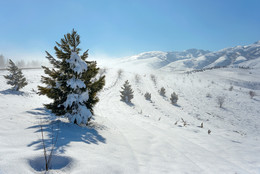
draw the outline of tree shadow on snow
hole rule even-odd
[[[253,98],[253,100],[259,102],[260,100],[255,98]]]
[[[65,122],[58,120],[47,110],[40,108],[36,108],[35,111],[28,111],[29,114],[44,116],[43,118],[45,122],[42,121],[37,125],[26,128],[29,129],[36,129],[35,133],[39,134],[39,139],[34,141],[29,144],[28,143],[28,147],[35,146],[35,150],[38,150],[43,149],[42,141],[41,136],[41,130],[43,130],[44,134],[44,139],[45,145],[47,149],[51,147],[57,136],[57,142],[54,149],[54,152],[64,153],[66,148],[70,143],[75,142],[80,142],[88,144],[94,144],[98,145],[100,143],[106,143],[106,139],[100,135],[96,129],[92,127],[93,128],[85,127],[81,127],[77,125],[71,123]]]
[[[7,95],[22,95],[26,94],[23,92],[10,89],[5,90],[1,91],[0,90],[0,94]]]
[[[57,117],[48,110],[44,108],[36,108],[32,111],[26,111],[27,113],[37,116],[39,116],[38,120],[39,118],[43,123],[43,121],[48,122],[51,120],[55,120]],[[41,124],[40,121],[39,124]]]
[[[172,104],[172,105],[180,108],[181,106],[179,104],[175,103],[176,104]]]
[[[122,100],[121,99],[122,102],[131,107],[132,107],[136,106],[131,102],[126,102]]]

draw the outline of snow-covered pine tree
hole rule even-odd
[[[88,54],[88,50],[84,52],[80,57],[78,53],[82,50],[78,47],[80,43],[80,37],[73,28],[72,33],[68,33],[61,39],[60,43],[56,42],[57,46],[54,47],[56,53],[57,59],[53,57],[46,51],[47,55],[46,57],[53,66],[53,68],[50,68],[43,66],[45,72],[48,76],[42,76],[42,82],[48,86],[38,86],[39,94],[45,95],[53,100],[53,102],[45,105],[47,109],[49,109],[58,116],[66,116],[70,122],[80,125],[81,124],[87,124],[93,114],[93,106],[100,100],[97,96],[97,92],[101,90],[105,84],[105,76],[96,77],[99,71],[96,61],[86,61]]]
[[[5,78],[8,80],[7,83],[8,84],[12,86],[13,86],[13,90],[18,91],[22,88],[28,84],[25,77],[24,76],[21,70],[22,69],[19,69],[11,59],[9,61],[9,65],[7,69],[11,74],[7,75],[4,75],[4,79]]]
[[[126,80],[122,88],[122,91],[120,91],[121,95],[120,96],[122,101],[127,102],[125,103],[131,102],[131,98],[132,100],[134,96],[133,95],[133,91],[130,84],[129,84],[128,80]]]

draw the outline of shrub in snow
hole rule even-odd
[[[157,84],[157,80],[155,76],[156,75],[151,74],[150,76],[152,81],[153,81],[153,82],[155,86]]]
[[[225,97],[221,96],[218,96],[217,98],[217,102],[220,108],[222,108],[223,104],[225,100]]]
[[[42,125],[40,125],[41,131],[41,138],[42,142],[43,152],[45,167],[45,171],[48,171],[50,169],[51,165],[52,157],[53,157],[54,149],[56,146],[58,138],[58,131],[57,134],[54,133],[53,128],[52,126],[51,139],[51,147],[49,155],[47,153],[47,146],[45,142],[46,141],[44,137],[44,133]],[[58,126],[59,128],[59,123]]]
[[[4,78],[8,80],[7,83],[8,84],[12,86],[13,86],[13,90],[19,91],[19,89],[20,89],[27,85],[28,84],[26,80],[26,79],[22,73],[21,69],[20,69],[16,66],[12,60],[9,60],[9,65],[7,69],[11,74],[7,75],[4,76]]]
[[[212,96],[209,92],[208,94],[207,92],[206,97],[211,98]]]
[[[182,117],[181,119],[183,123],[183,126],[186,126],[187,125],[187,121],[185,121]]]
[[[133,91],[130,84],[129,83],[127,79],[124,84],[122,88],[121,86],[122,90],[121,92],[120,90],[121,95],[120,96],[122,101],[127,102],[127,103],[132,101],[130,100],[133,99]]]
[[[210,128],[209,130],[208,128],[208,134],[212,133],[211,132]]]
[[[64,35],[64,37],[54,48],[58,59],[51,56],[48,52],[46,57],[53,66],[55,68],[50,68],[43,66],[44,72],[49,76],[42,76],[42,82],[48,86],[38,86],[39,93],[53,99],[53,102],[45,105],[47,109],[49,109],[58,116],[66,116],[70,122],[80,125],[81,124],[87,124],[93,114],[93,108],[95,104],[99,101],[97,94],[103,87],[105,83],[105,77],[104,75],[98,78],[95,78],[99,71],[96,61],[86,61],[88,54],[88,50],[84,52],[81,56],[79,56],[80,48],[77,47],[80,43],[80,37],[74,29],[71,34]]]
[[[118,79],[121,79],[123,72],[122,68],[121,70],[120,68],[117,72],[118,76]]]
[[[164,87],[162,87],[159,91],[159,92],[161,96],[165,97],[165,94],[166,92]]]
[[[146,92],[144,96],[146,100],[151,100],[151,93]]]
[[[255,95],[256,97],[256,93],[253,91],[249,91],[249,96],[250,94],[251,100]]]
[[[139,74],[136,74],[135,77],[135,82],[138,83],[140,82],[141,78]]]
[[[233,86],[230,86],[229,91],[232,91],[233,90]]]
[[[176,104],[178,100],[178,96],[174,91],[171,95],[170,100],[172,104]]]

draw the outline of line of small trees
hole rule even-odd
[[[172,104],[176,105],[178,100],[178,96],[174,91],[171,95],[170,100]],[[164,97],[166,97],[165,93],[166,95],[166,89],[163,87],[161,87],[160,91],[159,89],[159,94]]]
[[[133,100],[134,95],[134,91],[132,90],[131,85],[130,85],[128,80],[127,79],[121,88],[123,90],[119,92],[122,94],[120,95],[121,99],[121,101],[123,101],[127,103],[131,103],[132,98]],[[178,100],[178,96],[174,91],[171,95],[170,100],[172,104],[176,105]],[[151,101],[151,93],[147,92],[144,95],[145,99]],[[159,90],[159,94],[164,97],[165,97],[165,88],[163,87]]]

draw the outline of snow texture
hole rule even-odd
[[[72,112],[73,113],[66,113],[65,116],[69,118],[68,119],[73,123],[76,119],[76,122],[82,124],[86,124],[89,118],[93,116],[92,115],[90,111],[85,105],[80,104],[76,105],[78,106],[76,110],[75,108]]]
[[[70,59],[66,60],[66,62],[70,64],[70,67],[75,73],[80,74],[84,72],[85,71],[87,71],[88,67],[86,62],[80,58],[80,56],[75,52],[71,52],[71,54]]]
[[[76,93],[72,93],[68,95],[66,101],[62,105],[66,108],[70,108],[72,109],[71,113],[66,113],[65,115],[70,121],[71,122],[75,122],[75,120],[77,124],[86,124],[88,120],[88,119],[92,117],[92,115],[89,109],[85,106],[85,102],[87,102],[89,98],[88,91],[88,90],[82,93],[80,92],[80,88],[86,88],[86,87],[85,83],[81,80],[73,76],[72,78],[67,81],[67,86],[71,87],[74,91]],[[85,71],[87,71],[87,63],[83,60],[80,57],[76,52],[72,52],[70,58],[71,59],[66,60],[70,65],[70,67],[74,72],[80,76],[77,77],[81,77],[81,74]]]
[[[67,86],[69,86],[74,89],[81,88],[86,88],[86,86],[82,80],[78,79],[77,79],[74,77],[73,77],[67,81]]]
[[[81,94],[77,94],[73,93],[68,95],[67,98],[67,100],[62,104],[66,107],[70,107],[74,104],[72,103],[77,103],[82,104],[88,100],[89,98],[88,91],[85,92]]]

